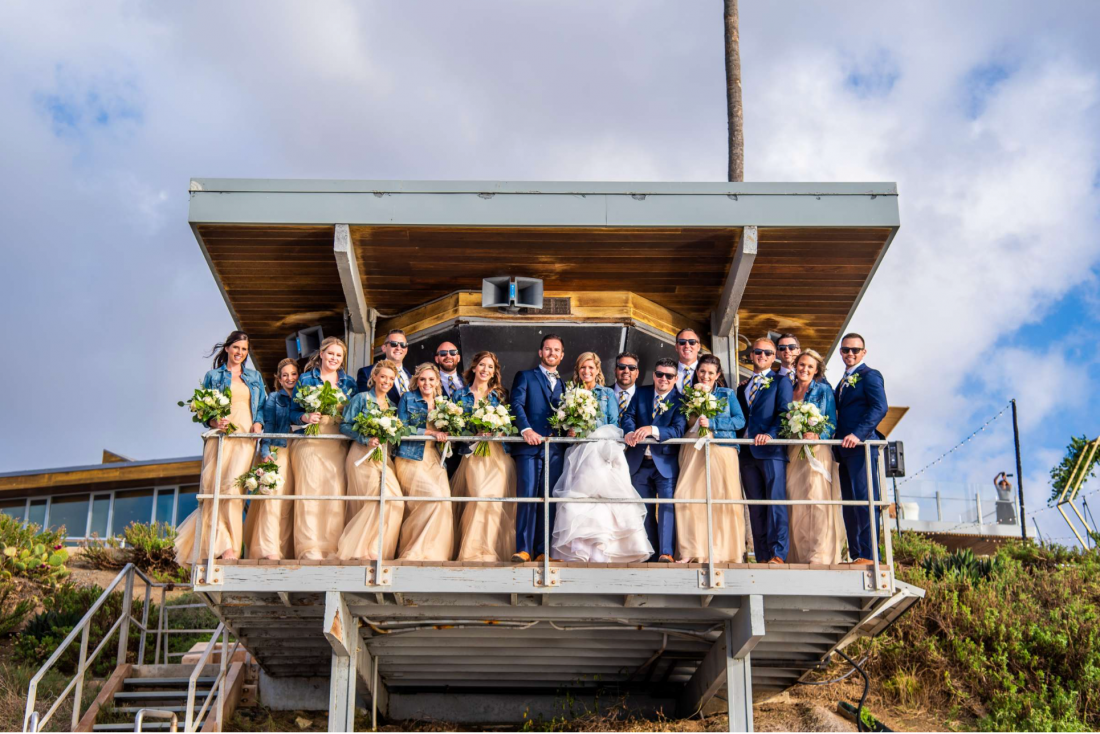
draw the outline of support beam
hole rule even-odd
[[[758,230],[756,226],[744,226],[729,270],[726,277],[723,291],[712,317],[712,336],[728,337],[733,333],[737,313],[757,251]],[[732,347],[736,349],[736,342]]]
[[[350,614],[343,593],[327,591],[323,631],[332,648],[332,656],[329,698],[329,732],[354,732],[354,721],[357,673],[356,668],[361,642],[359,632],[359,619]]]
[[[701,710],[722,688],[726,688],[730,720],[730,731],[752,731],[751,667],[748,655],[764,635],[763,595],[750,595],[742,598],[742,604],[737,614],[726,622],[724,631],[708,653],[685,688],[680,700],[680,713],[687,717]]]
[[[358,659],[356,667],[359,680],[370,694],[372,702],[372,711],[385,717],[389,717],[389,691],[379,677],[377,680],[374,675],[375,657],[371,655],[366,645],[361,643],[359,648]]]
[[[371,364],[371,343],[373,339],[373,321],[363,293],[363,289],[353,243],[350,237],[350,227],[346,224],[336,224],[335,228],[334,241],[334,254],[347,307],[348,327],[345,340],[348,345],[348,372],[354,375],[360,367]]]

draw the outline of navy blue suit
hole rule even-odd
[[[373,391],[373,388],[369,387],[369,379],[374,365],[368,365],[358,370],[357,375],[357,392],[366,392]],[[399,405],[401,396],[397,388],[396,378],[394,385],[387,394],[387,398],[391,407],[395,407]]]
[[[560,375],[552,391],[547,378],[539,368],[517,372],[510,392],[512,414],[521,433],[528,428],[543,436],[551,435],[554,431],[549,422],[555,405],[560,401],[564,386]],[[511,443],[511,454],[516,464],[517,482],[517,497],[542,497],[544,493],[544,470],[548,472],[551,491],[561,474],[563,467],[564,448],[562,444],[552,444],[549,448],[549,467],[544,466],[545,446],[530,446],[526,443]],[[545,552],[545,531],[543,506],[533,503],[520,503],[516,515],[516,551],[529,553],[534,557]],[[550,503],[549,517],[550,529],[554,527],[555,505]]]
[[[635,490],[644,498],[673,499],[679,471],[678,457],[680,444],[640,446],[626,449],[626,457]],[[664,398],[669,407],[654,417],[655,389],[652,385],[636,387],[635,393],[621,417],[621,422],[624,433],[629,433],[649,425],[658,427],[659,441],[682,438],[687,428],[686,416],[680,413],[681,393],[675,388]],[[675,509],[673,504],[662,504],[655,507],[647,506],[645,525],[649,541],[657,554],[675,556]],[[649,447],[652,461],[645,461],[645,451]]]
[[[778,439],[782,415],[793,398],[793,387],[789,378],[770,371],[763,375],[771,378],[771,384],[758,390],[750,406],[748,400],[748,391],[752,384],[753,377],[737,389],[737,398],[746,419],[745,429],[739,434],[745,438],[754,438],[761,433]],[[787,446],[762,446],[750,445],[740,452],[740,464],[742,483],[745,495],[749,499],[786,500],[786,464],[788,460]],[[785,505],[752,505],[750,509],[750,521],[757,562],[765,562],[773,558],[786,559],[789,549],[788,511]]]
[[[854,435],[862,441],[881,437],[876,428],[886,415],[888,406],[882,374],[861,363],[852,374],[859,377],[852,386],[846,377],[841,379],[835,390],[837,410],[837,425],[834,437],[841,440],[849,435]],[[868,501],[865,446],[850,449],[834,446],[834,456],[838,460],[842,499]],[[872,559],[873,555],[868,511],[866,507],[844,506],[843,513],[848,539],[849,552],[853,560],[857,558]],[[880,496],[877,449],[871,448],[874,499],[878,500]],[[875,520],[877,524],[879,512],[876,508]]]

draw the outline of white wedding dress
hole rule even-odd
[[[563,503],[558,505],[552,539],[552,557],[568,561],[607,563],[627,563],[644,561],[653,555],[653,548],[647,537],[644,526],[647,506],[641,503]],[[553,496],[560,498],[580,498],[641,499],[632,484],[622,442],[623,430],[611,424],[599,427],[588,436],[597,439],[612,439],[572,445],[565,454],[562,474],[553,490]]]

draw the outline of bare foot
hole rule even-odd
[[[230,550],[223,553],[220,557],[220,559],[225,560],[237,560],[239,557],[236,551]]]
[[[263,560],[268,560],[277,561],[281,559],[278,555],[270,554],[268,555],[263,556]]]

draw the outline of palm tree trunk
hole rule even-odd
[[[727,113],[729,142],[728,169],[728,182],[742,182],[744,178],[744,149],[741,68],[739,48],[739,29],[738,0],[724,0],[725,44]]]

